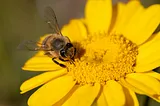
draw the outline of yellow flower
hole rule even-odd
[[[67,68],[63,68],[57,65],[47,56],[42,52],[38,52],[35,56],[26,62],[23,68],[24,70],[39,71],[47,71],[24,82],[20,88],[22,93],[24,93],[39,86],[42,86],[32,94],[28,101],[28,106],[50,106],[54,105],[63,106],[91,106],[89,105],[98,106],[138,106],[139,104],[137,99],[135,93],[147,95],[160,103],[160,74],[153,71],[152,70],[160,66],[160,32],[154,33],[155,30],[160,22],[160,5],[156,4],[149,7],[145,8],[136,0],[131,1],[126,4],[122,3],[112,6],[111,0],[88,0],[86,5],[84,18],[71,20],[69,24],[63,27],[62,31],[63,35],[68,36],[77,49],[77,57],[74,63],[75,65],[65,62]],[[43,37],[41,41],[45,38]]]

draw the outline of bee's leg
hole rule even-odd
[[[65,62],[70,60],[65,60],[59,57],[59,61],[60,60]]]
[[[74,62],[74,59],[71,59],[70,64],[74,64],[75,66]],[[68,61],[70,60],[65,60],[61,58],[58,59],[65,62]]]
[[[66,66],[65,65],[60,63],[55,60],[55,58],[52,58],[52,61],[58,65],[64,68],[66,68]]]

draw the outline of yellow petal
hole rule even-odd
[[[105,96],[103,91],[101,92],[100,93],[100,94],[97,99],[96,99],[92,105],[93,106],[108,106]]]
[[[108,106],[104,93],[105,92],[101,92],[101,93],[97,101],[97,106]]]
[[[68,37],[71,41],[72,42],[76,42],[84,39],[87,38],[87,31],[85,26],[83,22],[83,19],[78,19],[80,20],[73,19],[75,20],[71,20],[69,24],[64,26],[63,25],[62,32],[63,35]]]
[[[150,96],[149,97],[158,102],[160,102],[160,96],[157,98]]]
[[[160,102],[160,95],[148,95],[148,96],[158,102]]]
[[[36,76],[26,81],[22,84],[20,88],[21,92],[22,95],[24,93],[39,86],[51,80],[52,79],[56,78],[66,73],[66,70],[64,69],[62,70],[50,72],[46,72]]]
[[[104,92],[108,106],[124,106],[125,102],[125,97],[122,86],[118,83],[116,81],[110,80],[111,81],[107,81],[106,86],[105,84],[103,91],[104,89],[103,93]]]
[[[142,74],[147,75],[155,78],[159,80],[160,80],[160,74],[158,72],[150,71]]]
[[[146,94],[144,92],[138,89],[130,84],[123,78],[122,77],[119,81],[119,83],[128,89],[130,89],[139,94]]]
[[[112,13],[112,0],[88,0],[86,5],[85,12],[85,16],[86,20],[85,20],[90,33],[106,32],[108,31],[111,21]]]
[[[159,13],[160,9],[160,5],[153,5],[151,6],[144,11],[143,13],[133,16],[129,23],[124,28],[123,26],[123,31],[122,33],[124,36],[138,45],[139,45],[146,41],[152,34],[158,26],[160,23],[160,15]]]
[[[145,65],[137,65],[134,70],[137,72],[147,72],[160,66],[160,60],[157,60],[153,62]]]
[[[113,7],[112,17],[110,29],[109,31],[114,34],[115,34],[116,29],[118,26],[118,24],[122,21],[120,21],[123,16],[124,15],[122,15],[124,11],[126,8],[126,4],[125,4],[121,2],[118,3],[114,6]]]
[[[153,35],[152,34],[152,38],[150,38],[147,42],[140,46],[139,45],[138,51],[139,53],[137,59],[137,63],[140,64],[144,64],[149,57],[150,59],[153,58],[154,55],[159,56],[160,57],[159,55],[155,54],[152,54],[158,51],[160,51],[160,49],[156,46],[160,46],[160,32],[157,33]]]
[[[127,25],[131,19],[135,14],[138,14],[139,16],[139,12],[140,14],[143,10],[143,8],[140,2],[141,1],[135,0],[134,1],[130,1],[124,8],[123,6],[123,10],[121,14],[119,15],[122,15],[118,17],[120,18],[116,21],[118,21],[116,25],[116,33],[121,34],[122,34],[124,29]]]
[[[150,76],[145,75],[142,73],[131,73],[133,74],[128,74],[126,77],[126,81],[133,86],[141,91],[145,92],[143,93],[147,95],[151,95],[153,96],[158,95],[156,96],[160,95],[160,82],[154,78]]]
[[[71,76],[62,76],[62,77],[55,79],[54,79],[51,81],[47,83],[40,88],[34,93],[31,95],[28,101],[28,105],[31,106],[51,106],[61,99],[62,98],[72,89],[76,82],[74,81],[73,80]]]
[[[63,68],[53,62],[52,60],[53,59],[47,56],[43,54],[45,53],[41,51],[42,52],[39,52],[25,63],[25,64],[22,68],[23,70],[36,71],[48,71],[59,70]]]
[[[140,46],[138,49],[139,55],[138,53],[136,64],[137,62],[136,68],[135,66],[135,71],[138,72],[142,72],[151,70],[159,66],[160,66],[160,56],[159,54],[160,50],[159,45],[160,47],[160,32],[158,33],[152,36],[154,37],[150,38],[150,40],[148,40],[148,42]]]
[[[139,106],[139,103],[137,98],[135,92],[134,92],[131,90],[127,88],[123,87],[123,88],[125,95],[126,101],[125,106]]]
[[[73,94],[62,106],[90,106],[93,102],[97,96],[100,90],[100,85],[96,83],[96,84],[93,85],[95,86],[90,85],[86,85],[82,86],[76,90]]]

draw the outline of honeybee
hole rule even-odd
[[[58,62],[57,60],[64,61],[68,61],[73,64],[74,64],[74,58],[76,54],[76,49],[73,45],[68,37],[62,35],[58,25],[57,19],[55,13],[51,7],[46,7],[44,13],[45,19],[46,21],[53,31],[53,33],[49,35],[43,40],[41,44],[37,44],[41,46],[33,47],[33,45],[31,49],[30,45],[34,44],[34,42],[30,41],[25,42],[25,46],[30,50],[33,51],[37,51],[41,50],[44,51],[44,55],[47,55],[52,58],[53,62],[62,67],[66,67],[65,65]]]

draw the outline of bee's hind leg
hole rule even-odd
[[[66,66],[65,65],[60,63],[55,60],[55,58],[52,58],[52,61],[58,65],[64,68],[66,68]]]

